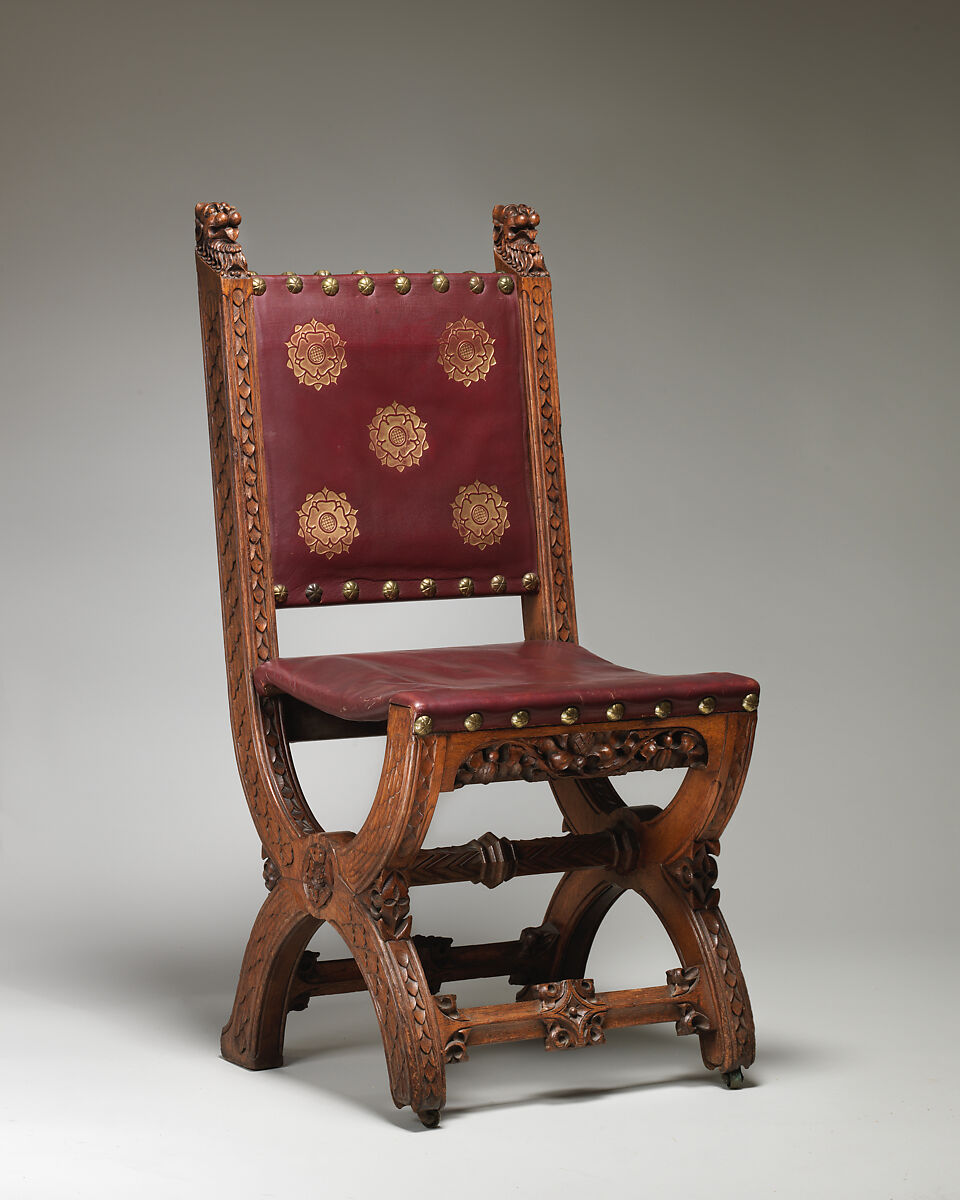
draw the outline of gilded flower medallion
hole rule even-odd
[[[508,502],[503,499],[496,487],[476,481],[461,488],[452,504],[454,526],[467,545],[483,548],[499,542],[509,526],[507,514]]]
[[[469,387],[471,383],[483,380],[496,361],[494,357],[494,339],[486,330],[482,322],[475,322],[463,315],[457,321],[448,323],[439,340],[439,354],[438,361],[450,379]]]
[[[331,559],[337,554],[348,552],[351,544],[358,535],[357,522],[357,510],[348,502],[345,494],[324,488],[307,496],[298,512],[299,522],[299,536],[304,539],[308,548],[313,552]]]
[[[426,425],[417,414],[414,408],[395,403],[377,410],[373,420],[368,427],[370,434],[370,447],[383,465],[402,473],[404,469],[418,464],[425,450],[429,448],[426,438]]]
[[[296,325],[290,340],[286,344],[288,351],[288,364],[301,384],[319,389],[326,385],[336,383],[341,372],[346,366],[345,349],[346,343],[340,336],[332,324],[326,325],[315,319],[303,325]]]

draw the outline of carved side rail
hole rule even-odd
[[[698,730],[684,726],[659,730],[619,728],[610,729],[598,728],[528,737],[511,736],[472,747],[457,769],[452,786],[458,788],[468,785],[520,780],[535,782],[567,778],[600,777],[638,771],[706,767],[709,751],[704,737]]]
[[[435,997],[446,1062],[466,1060],[468,1046],[543,1038],[546,1050],[575,1048],[604,1042],[606,1032],[616,1028],[673,1021],[680,1036],[708,1029],[710,1023],[700,1008],[700,971],[692,969],[668,972],[668,986],[596,993],[591,979],[572,979],[543,983],[524,988],[516,1002],[458,1010],[454,994]]]

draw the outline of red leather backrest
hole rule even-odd
[[[536,571],[537,562],[527,441],[524,374],[517,293],[498,288],[499,275],[448,275],[449,289],[438,292],[432,274],[410,274],[408,292],[401,294],[395,274],[374,274],[372,294],[363,294],[357,276],[302,276],[302,291],[291,292],[285,276],[263,276],[267,290],[254,301],[273,580],[287,589],[287,605],[384,600],[384,585],[392,581],[401,600],[431,594],[430,580],[439,596],[462,594],[471,580],[475,594],[520,593],[523,574]]]

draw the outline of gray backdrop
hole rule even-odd
[[[687,1194],[733,1195],[752,1175],[758,1194],[948,1196],[942,1160],[952,1033],[936,1016],[957,957],[951,904],[957,828],[954,759],[957,451],[957,6],[940,2],[721,2],[527,5],[237,3],[9,4],[3,40],[3,424],[2,883],[11,1110],[0,1129],[19,1195],[198,1195],[213,1174],[238,1197],[302,1185],[318,1160],[336,1195],[368,1195],[393,1153],[413,1156],[390,1185],[412,1196],[418,1171],[449,1180],[484,1145],[500,1163],[454,1185],[465,1196],[495,1184],[675,1182],[697,1162]],[[262,897],[257,848],[233,763],[227,714],[192,245],[196,200],[236,203],[249,262],[259,270],[488,268],[492,203],[525,200],[543,213],[540,238],[553,277],[581,640],[597,653],[654,672],[732,669],[760,677],[764,692],[753,768],[719,863],[724,903],[754,996],[760,1041],[755,1087],[729,1097],[700,1072],[695,1047],[666,1030],[638,1031],[594,1054],[544,1057],[534,1046],[485,1051],[450,1074],[451,1112],[444,1131],[417,1142],[391,1107],[367,998],[321,1000],[291,1019],[289,1070],[250,1077],[215,1058],[247,931]],[[285,614],[280,643],[289,652],[514,639],[520,624],[513,600]],[[541,878],[481,894],[467,884],[414,896],[417,929],[465,938],[510,936],[538,919],[551,883]],[[557,821],[544,785],[454,795],[429,840],[546,833]],[[653,921],[626,900],[611,916],[590,966],[600,988],[660,982],[674,955]],[[297,757],[318,817],[329,828],[358,826],[378,776],[380,742],[347,769],[335,746],[306,747]],[[666,778],[624,782],[630,797],[667,797]],[[462,999],[508,995],[491,983],[457,988]]]

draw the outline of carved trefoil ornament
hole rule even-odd
[[[596,999],[593,982],[590,978],[543,983],[536,986],[536,993],[540,1003],[540,1017],[545,1029],[545,1049],[550,1050],[566,1049],[605,1042],[603,1023],[608,1007]]]
[[[288,350],[288,365],[300,383],[318,389],[337,382],[340,375],[347,365],[345,351],[346,343],[332,324],[327,325],[315,319],[301,325],[296,325],[289,341],[285,343]]]
[[[495,486],[476,480],[472,483],[461,487],[451,505],[454,527],[466,544],[483,549],[499,542],[510,525],[507,513],[508,503]]]
[[[350,504],[345,494],[324,488],[307,496],[298,512],[299,524],[299,533],[310,550],[329,559],[338,554],[348,552],[352,543],[358,535],[357,518],[357,509]]]
[[[456,321],[447,324],[439,340],[439,355],[437,360],[451,380],[469,387],[471,383],[483,381],[496,361],[494,355],[495,341],[482,322],[475,322],[465,315]]]
[[[426,435],[427,424],[418,416],[415,408],[396,403],[377,409],[373,420],[368,427],[370,434],[370,448],[382,464],[401,473],[407,468],[417,465],[429,446]]]

